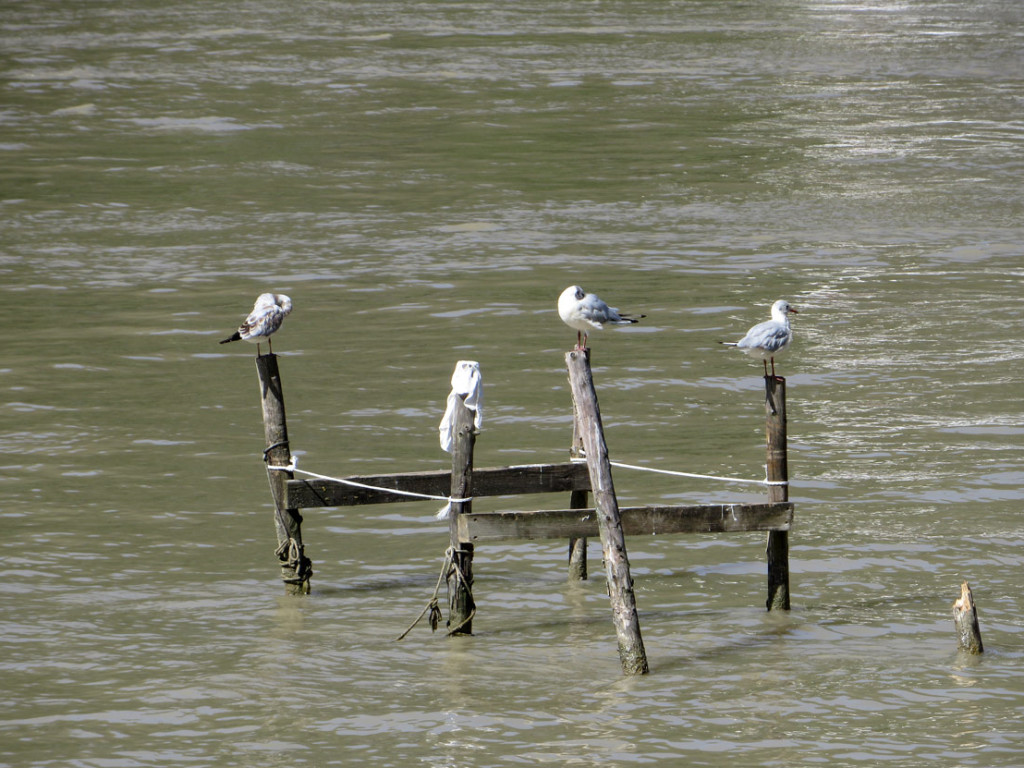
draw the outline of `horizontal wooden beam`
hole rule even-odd
[[[632,536],[669,534],[788,530],[792,524],[794,505],[788,501],[778,503],[624,507],[620,511],[624,533]],[[564,510],[475,512],[458,517],[460,541],[471,542],[517,539],[551,539],[585,537],[596,537],[599,533],[595,509],[566,509]]]
[[[451,482],[451,470],[380,475],[354,476],[336,480],[291,480],[287,482],[287,507],[296,509],[400,502],[423,500],[413,496],[406,496],[393,491],[401,491],[447,498],[450,492]],[[535,464],[493,468],[478,468],[473,470],[472,478],[473,497],[480,497],[570,491],[591,489],[587,464],[574,462],[558,464]]]

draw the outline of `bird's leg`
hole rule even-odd
[[[765,377],[769,376],[768,375],[768,369],[767,360],[763,359],[764,373]]]
[[[272,340],[271,340],[268,335],[268,342],[269,354],[273,354],[272,349]],[[773,372],[774,374],[774,370],[773,368]]]
[[[578,330],[577,335],[577,341],[576,350],[581,350],[582,348],[582,342],[581,340],[582,336],[582,332]]]
[[[582,345],[581,349],[586,349],[589,335],[587,332],[584,332],[583,337]]]
[[[261,350],[260,345],[261,344],[257,343],[257,357],[261,356]]]

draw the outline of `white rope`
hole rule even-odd
[[[446,519],[451,503],[467,503],[472,501],[474,497],[456,498],[408,491],[380,486],[376,486],[342,478],[332,477],[296,468],[298,456],[293,456],[289,465],[267,465],[268,470],[298,473],[321,480],[336,482],[359,488],[409,497],[446,502],[446,506],[436,515],[440,519]],[[788,481],[755,480],[693,473],[627,464],[622,462],[610,461],[611,465],[620,468],[688,478],[713,480],[725,482],[771,486],[788,486]],[[586,458],[572,457],[571,463],[586,463]]]
[[[755,484],[769,486],[788,486],[788,481],[757,480],[691,473],[629,464],[613,461],[608,462],[613,466],[621,468],[689,478],[713,480],[734,483]],[[571,462],[587,462],[585,458],[571,458]]]
[[[296,471],[296,458],[293,457],[291,463],[287,465],[272,465],[268,464],[267,467],[268,470],[279,471],[285,471],[292,472]]]
[[[403,496],[454,503],[467,503],[473,500],[473,497],[463,498],[453,498],[449,496],[443,496],[413,492],[399,489],[371,485],[347,479],[328,476],[296,468],[298,456],[293,456],[290,465],[268,465],[268,470],[293,472],[298,473],[322,480],[337,482],[347,485],[364,489],[390,493]]]

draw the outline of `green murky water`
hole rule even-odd
[[[498,765],[1018,765],[1022,760],[1024,418],[1019,377],[1023,315],[1021,8],[1014,2],[548,3],[112,3],[5,2],[0,26],[0,282],[4,336],[0,376],[2,562],[0,764],[13,766]],[[650,676],[622,679],[600,570],[583,586],[565,582],[565,544],[516,542],[477,548],[475,637],[450,641],[421,629],[393,643],[430,597],[448,538],[431,502],[307,513],[304,531],[316,573],[308,599],[285,598],[278,580],[252,347],[218,346],[264,289],[290,294],[297,306],[276,339],[299,466],[329,475],[446,467],[436,434],[455,361],[479,360],[487,394],[478,466],[564,460],[572,415],[562,356],[575,339],[554,313],[558,293],[574,282],[648,318],[639,327],[592,336],[597,386],[613,459],[673,469],[760,478],[764,454],[760,365],[715,343],[737,337],[782,296],[798,307],[795,348],[779,363],[789,382],[793,611],[767,615],[761,535],[629,540]],[[617,471],[620,502],[757,500],[757,490]],[[978,662],[957,657],[950,608],[965,577],[975,586],[987,652]]]

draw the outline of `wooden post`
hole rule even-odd
[[[767,477],[769,481],[788,482],[787,435],[785,381],[783,377],[765,376],[766,408]],[[766,608],[770,610],[790,610],[789,560],[788,531],[769,531],[767,543],[768,593]],[[768,485],[770,502],[788,502],[788,485]]]
[[[587,547],[587,541],[586,537],[570,538],[568,557],[569,561],[568,576],[570,581],[582,581],[588,579]],[[573,412],[573,435],[570,450],[570,460],[585,459],[585,451],[583,447],[578,411],[574,401]],[[581,490],[572,490],[570,496],[569,509],[586,509],[588,505],[589,491]],[[590,351],[588,347],[584,352],[589,362]]]
[[[295,477],[292,471],[271,469],[274,467],[286,467],[291,465],[291,455],[289,446],[282,386],[277,363],[277,356],[271,353],[255,357],[260,385],[266,445],[264,454],[271,491],[275,502],[275,525],[278,543],[277,555],[281,564],[281,576],[289,594],[308,594],[310,590],[310,578],[312,574],[312,562],[305,556],[301,532],[302,518],[298,509],[286,508],[287,482]]]
[[[961,587],[961,596],[953,605],[955,626],[957,630],[959,650],[972,654],[980,654],[984,651],[975,603],[968,582],[964,581]]]
[[[569,562],[568,577],[570,581],[583,581],[588,579],[587,542],[587,537],[578,537],[569,539],[569,549],[568,558]],[[588,509],[588,492],[575,490],[570,493],[570,509]]]
[[[472,593],[473,576],[472,569],[474,544],[459,540],[459,515],[472,513],[472,475],[475,440],[474,414],[465,404],[465,395],[459,395],[454,416],[455,439],[452,449],[452,465],[450,495],[450,543],[452,555],[451,568],[447,576],[450,595],[448,629],[450,635],[472,635],[472,620],[475,613],[475,604]]]
[[[565,354],[571,389],[580,424],[598,519],[609,593],[618,641],[620,661],[626,675],[645,674],[649,669],[640,629],[624,536],[611,474],[611,468],[588,356],[577,350]]]

